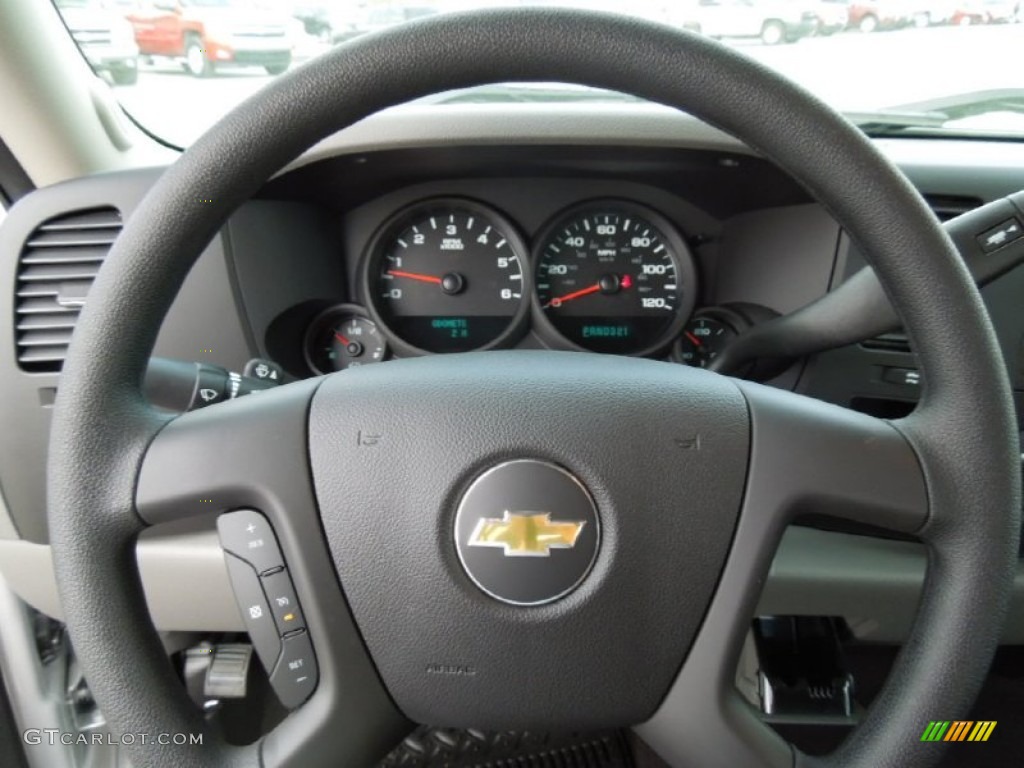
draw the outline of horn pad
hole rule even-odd
[[[447,727],[567,730],[625,726],[642,722],[654,713],[680,668],[705,613],[726,558],[742,500],[750,443],[748,410],[741,392],[725,377],[669,363],[576,353],[515,351],[427,357],[364,367],[327,377],[312,400],[309,429],[311,464],[325,533],[343,587],[365,641],[392,698],[411,720]]]

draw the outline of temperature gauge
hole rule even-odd
[[[692,318],[685,327],[682,335],[676,345],[675,353],[684,364],[697,367],[707,368],[719,353],[737,334],[734,328],[722,320],[712,316],[703,315]]]
[[[340,305],[327,310],[315,319],[307,332],[305,348],[307,361],[314,372],[323,374],[383,361],[387,354],[387,345],[377,325],[365,315],[360,307],[353,305]]]

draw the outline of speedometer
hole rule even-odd
[[[372,243],[364,267],[364,288],[372,317],[386,331],[394,348],[407,354],[461,352],[500,346],[521,330],[529,314],[530,276],[526,264],[526,249],[511,224],[497,212],[471,201],[460,199],[437,199],[414,204],[384,225]]]
[[[654,354],[668,345],[681,330],[696,302],[696,271],[691,253],[673,226],[659,214],[645,207],[622,201],[595,201],[573,209],[558,217],[543,233],[536,252],[536,299],[543,317],[554,331],[574,347],[604,353],[641,355]]]

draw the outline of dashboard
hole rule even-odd
[[[741,330],[743,310],[722,308],[692,318],[700,290],[697,261],[685,235],[675,223],[647,204],[624,198],[589,199],[555,212],[527,240],[520,225],[492,206],[469,197],[434,197],[418,200],[392,213],[376,228],[358,259],[355,293],[358,304],[344,303],[326,308],[310,322],[303,339],[304,358],[315,375],[400,357],[516,347],[527,340],[551,349],[658,357],[705,366],[714,358],[716,349]],[[551,181],[531,178],[530,186],[542,195]],[[735,317],[731,324],[719,315]]]
[[[696,299],[696,265],[678,229],[652,209],[628,200],[591,200],[556,214],[528,246],[514,224],[493,208],[462,198],[439,198],[421,201],[395,214],[376,234],[360,266],[360,286],[371,313],[395,347],[409,353],[444,353],[496,348],[516,342],[528,325],[551,345],[575,350],[623,354],[654,354],[665,349],[686,321]]]
[[[313,206],[326,222],[320,237],[332,244],[307,251],[304,258],[342,265],[345,279],[333,292],[284,307],[255,333],[265,339],[269,355],[297,378],[407,356],[505,348],[544,348],[650,357],[707,366],[719,345],[749,325],[806,303],[827,291],[840,232],[834,223],[785,177],[763,161],[749,156],[617,147],[511,146],[399,151],[328,161],[296,171],[270,184],[265,193]],[[230,223],[232,243],[249,257],[267,234],[261,226],[259,244],[248,238],[249,223]],[[753,182],[764,187],[760,199],[730,200],[730,186],[745,189]],[[363,197],[349,190],[343,202],[331,197],[335,174],[342,174]],[[249,268],[238,264],[240,286],[247,288]],[[767,282],[761,259],[775,263]],[[755,239],[763,242],[759,254],[749,247]],[[775,217],[764,216],[764,205],[773,206]],[[272,215],[266,207],[253,216]]]
[[[292,380],[403,357],[504,348],[546,348],[649,357],[677,364],[708,365],[719,346],[747,326],[803,307],[843,282],[866,263],[856,244],[812,197],[769,160],[697,120],[652,105],[406,106],[374,116],[324,142],[293,162],[236,211],[201,255],[165,322],[154,355],[242,370],[251,358],[270,359]],[[0,483],[8,515],[0,507],[0,570],[16,592],[33,605],[59,616],[48,553],[45,502],[46,439],[63,356],[82,300],[112,238],[163,170],[155,168],[86,177],[35,192],[15,205],[0,231],[0,361],[0,429],[21,439],[0,441]],[[925,557],[917,543],[864,537],[811,519],[784,539],[762,600],[763,613],[845,615],[856,633],[875,640],[899,639],[910,624]],[[138,555],[155,620],[164,629],[229,631],[242,628],[211,521],[201,519],[146,535]],[[921,387],[911,342],[896,333],[798,361],[769,384],[881,416],[896,417],[912,409]],[[1020,144],[934,139],[877,140],[877,145],[908,175],[942,219],[1024,188],[1024,149]],[[1024,269],[1016,268],[983,291],[1024,414]],[[1012,642],[1024,637],[1024,570],[1010,622],[1005,632]],[[46,262],[58,248],[73,274]]]

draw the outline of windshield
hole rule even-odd
[[[1018,53],[1024,40],[1024,2],[992,0],[883,0],[853,4],[842,0],[576,0],[319,0],[54,0],[70,32],[96,73],[110,82],[125,110],[151,133],[174,146],[186,147],[231,108],[275,77],[346,41],[396,25],[435,15],[488,6],[533,5],[562,6],[628,13],[720,40],[798,82],[874,134],[950,133],[1024,137],[1024,85]],[[508,84],[431,97],[431,103],[571,101],[616,102],[625,105],[632,100],[598,90],[554,84]]]

